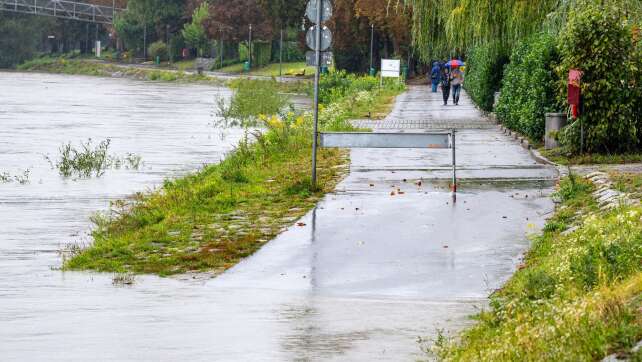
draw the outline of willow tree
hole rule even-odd
[[[425,60],[434,57],[443,57],[459,53],[458,49],[464,52],[478,45],[491,43],[498,47],[498,52],[507,53],[520,40],[531,33],[542,30],[545,23],[548,30],[555,32],[561,29],[572,9],[589,3],[618,3],[628,19],[639,19],[642,15],[642,0],[541,0],[537,1],[527,0],[404,0],[407,5],[413,7],[412,27],[413,43]]]

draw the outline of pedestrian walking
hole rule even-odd
[[[431,77],[432,91],[433,93],[437,93],[439,84],[440,83],[441,73],[441,68],[439,62],[434,62],[433,65],[431,72]]]
[[[464,75],[462,71],[457,64],[452,66],[453,70],[451,72],[451,79],[453,98],[454,105],[458,105],[461,91],[464,81]]]
[[[444,105],[447,105],[450,94],[451,86],[451,78],[449,68],[445,67],[442,70],[441,76],[440,76],[442,92],[443,95]]]

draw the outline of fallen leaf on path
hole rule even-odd
[[[390,195],[393,196],[397,195],[396,194],[396,192],[395,191],[391,191]]]
[[[301,222],[297,222],[296,225],[302,227],[302,226],[306,226],[306,223]]]

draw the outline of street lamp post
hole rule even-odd
[[[316,0],[316,16],[315,53],[315,65],[314,92],[313,130],[312,161],[311,189],[316,192],[317,186],[317,154],[318,132],[319,100],[319,86],[320,74],[321,52],[321,37],[323,2],[322,0]]]
[[[373,72],[373,60],[374,40],[374,24],[371,24],[371,33],[370,52],[370,70],[369,68],[370,75],[374,75]]]
[[[282,73],[283,49],[283,30],[281,27],[280,34],[280,40],[279,59],[279,76],[282,77]]]
[[[249,31],[248,50],[248,63],[250,70],[252,66],[252,24],[250,24],[249,27]]]

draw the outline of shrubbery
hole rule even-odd
[[[607,5],[605,6],[589,6],[573,15],[562,34],[559,44],[562,61],[558,69],[560,98],[566,98],[566,79],[569,69],[578,69],[584,72],[581,89],[583,98],[583,113],[579,119],[567,127],[560,135],[562,143],[570,152],[578,152],[580,145],[580,123],[584,126],[585,150],[589,152],[627,152],[640,150],[640,121],[641,71],[642,58],[634,46],[633,33],[632,28],[623,21],[622,10]]]
[[[158,57],[159,57],[161,61],[165,61],[169,59],[169,54],[167,45],[163,42],[162,41],[158,41],[153,43],[149,46],[148,52],[149,56],[154,60]]]
[[[495,44],[490,43],[485,45],[481,45],[473,49],[468,58],[466,64],[466,78],[465,87],[468,93],[476,104],[484,111],[491,111],[493,107],[495,91],[499,91],[503,66],[507,61],[506,57],[502,55]]]
[[[495,110],[499,119],[505,126],[522,133],[534,140],[540,141],[544,137],[545,121],[545,113],[555,111],[560,108],[556,102],[555,89],[555,79],[554,68],[560,59],[557,53],[555,40],[552,36],[545,34],[538,34],[516,45],[511,55],[510,62],[505,69],[499,101]]]
[[[361,91],[371,91],[380,87],[381,83],[379,78],[370,76],[364,76],[348,73],[344,70],[330,72],[324,75],[320,78],[319,93],[320,102],[326,104],[341,99],[350,94],[354,95]],[[386,78],[383,83],[383,88],[389,90],[402,90],[405,85],[392,78]]]

